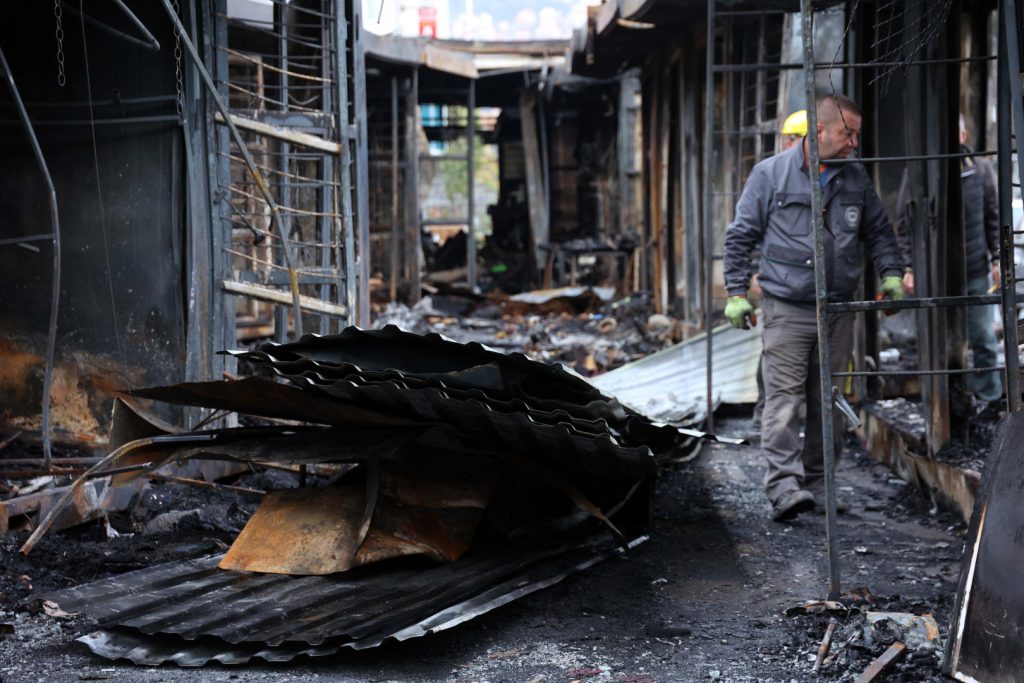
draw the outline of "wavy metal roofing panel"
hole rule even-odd
[[[706,335],[701,335],[591,379],[592,383],[603,391],[614,396],[625,405],[653,419],[676,422],[687,415],[703,421],[706,405]],[[761,327],[743,330],[724,325],[713,330],[713,387],[715,403],[754,403],[757,399],[756,372],[761,353]]]
[[[113,577],[46,596],[68,611],[76,611],[98,620],[100,630],[78,639],[99,655],[153,665],[171,661],[184,666],[200,666],[212,660],[236,665],[257,657],[269,661],[287,661],[301,654],[323,656],[345,648],[360,649],[374,647],[389,639],[402,640],[449,628],[517,598],[553,584],[573,572],[586,568],[616,552],[616,544],[604,533],[575,532],[566,536],[533,539],[465,557],[456,563],[423,567],[402,563],[365,568],[341,574],[303,577],[218,570],[220,555],[153,567]],[[630,548],[646,540],[646,536],[633,536]]]

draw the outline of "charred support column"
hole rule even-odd
[[[1000,2],[997,94],[998,98],[997,133],[998,150],[999,206],[1001,234],[1000,247],[1000,270],[1006,370],[1006,392],[1008,409],[1013,412],[1020,409],[1021,397],[1017,318],[1015,299],[1016,279],[1015,274],[1012,199],[1012,161],[1013,143],[1011,120],[1016,131],[1016,137],[1019,171],[1024,175],[1024,158],[1020,157],[1024,149],[1021,139],[1024,134],[1024,96],[1019,75],[1021,68],[1017,0],[1004,0]]]
[[[709,432],[714,432],[713,365],[712,334],[713,314],[713,253],[714,249],[713,212],[713,136],[714,88],[715,0],[708,0],[707,13],[705,88],[704,146],[704,262],[706,356],[706,427]]]
[[[397,76],[392,76],[390,80],[391,92],[391,124],[390,128],[391,138],[391,178],[390,193],[391,243],[389,285],[389,297],[391,301],[396,301],[400,266],[401,232],[399,217],[399,133],[398,110],[398,81]]]
[[[474,165],[475,143],[475,79],[469,80],[468,97],[467,130],[467,260],[467,275],[469,290],[474,293],[477,288],[477,265],[474,218]]]
[[[60,291],[61,251],[59,217],[55,189],[42,151],[2,48],[0,48],[0,66],[18,111],[19,118],[31,145],[34,155],[47,187],[47,191],[50,207],[52,250],[53,248],[53,270],[50,314],[48,328],[47,345],[42,393],[42,430],[44,465],[46,469],[50,469],[52,454],[51,429],[51,407],[50,392],[52,380]]]
[[[952,157],[939,163],[939,211],[945,235],[943,255],[945,287],[940,293],[944,296],[966,295],[967,275],[965,255],[966,247],[961,172],[962,159]],[[934,79],[933,92],[943,94],[937,102],[940,153],[954,155],[960,152],[959,133],[961,64],[951,62],[933,69]],[[962,369],[967,367],[967,308],[952,307],[946,310],[943,367],[950,369]],[[945,432],[952,435],[955,427],[958,432],[971,414],[970,393],[965,375],[951,374],[946,379],[946,386],[949,393],[949,426]],[[944,30],[937,41],[938,59],[957,59],[960,55],[961,0],[952,0]]]
[[[405,115],[405,145],[406,149],[404,182],[405,186],[405,217],[407,232],[405,254],[406,258],[405,277],[409,285],[409,305],[417,303],[421,297],[421,287],[422,255],[418,184],[419,153],[418,84],[418,68],[414,67],[411,73],[406,94]]]
[[[828,315],[828,299],[821,188],[819,178],[820,153],[818,148],[814,64],[813,39],[813,13],[810,0],[801,0],[801,22],[806,102],[809,155],[808,162],[811,190],[811,214],[813,223],[814,263],[817,322],[822,431],[822,445],[824,460],[826,499],[826,537],[828,548],[829,576],[829,599],[837,599],[840,594],[840,581],[836,540],[836,490],[834,464],[835,460],[834,427],[832,406],[833,402],[830,349],[830,329]]]
[[[356,156],[354,161],[356,182],[355,190],[357,211],[356,216],[358,228],[358,292],[356,324],[367,328],[370,323],[369,301],[370,295],[370,237],[369,232],[368,157],[365,47],[362,38],[361,1],[353,0],[343,6],[351,7],[353,43],[352,48],[354,70],[353,79],[353,103],[355,108],[356,136]],[[337,5],[339,13],[343,5],[340,1]]]
[[[275,22],[280,28],[278,39],[278,58],[282,73],[279,74],[280,82],[280,96],[283,112],[289,111],[289,67],[289,25],[285,15],[286,8],[283,4],[274,6]],[[286,307],[274,305],[275,337],[280,344],[288,341],[288,317]],[[291,173],[291,144],[282,140],[279,144],[280,160],[280,168],[286,173]],[[281,203],[286,207],[292,204],[291,186],[287,180],[283,180],[279,188]],[[283,231],[290,236],[292,232],[292,214],[286,212],[280,215]],[[296,320],[294,329],[299,330],[303,328],[301,321]],[[297,319],[301,315],[301,309],[296,309],[294,314]]]
[[[339,288],[338,303],[346,306],[349,313],[348,322],[352,323],[358,298],[355,258],[355,228],[353,210],[353,181],[352,174],[353,158],[352,149],[353,131],[351,126],[347,58],[351,48],[348,38],[349,23],[344,12],[347,4],[340,2],[336,4],[335,30],[336,34],[334,60],[333,64],[336,83],[338,140],[341,146],[341,155],[338,172],[342,231],[343,254],[338,255],[338,268],[342,269],[342,258],[344,266],[344,290]]]

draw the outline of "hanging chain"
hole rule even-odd
[[[62,15],[61,0],[55,0],[54,5],[54,13],[56,20],[56,27],[55,34],[57,45],[57,61],[58,69],[57,82],[60,87],[64,87],[66,82],[63,45],[64,35],[62,24]]]
[[[176,110],[179,117],[183,116],[184,110],[184,95],[181,42],[181,37],[176,23],[174,30],[175,47],[174,50],[175,66]],[[179,0],[173,0],[172,4],[175,14],[180,16],[180,11]]]

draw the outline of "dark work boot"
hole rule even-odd
[[[771,519],[776,522],[783,522],[794,518],[800,513],[812,510],[815,506],[815,502],[813,494],[806,490],[798,489],[782,495],[773,505]]]

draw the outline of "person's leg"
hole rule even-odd
[[[815,346],[816,328],[814,309],[792,305],[766,297],[763,307],[764,319],[764,341],[763,364],[765,387],[765,407],[762,420],[762,450],[766,458],[767,468],[764,483],[767,496],[774,505],[784,495],[801,489],[804,476],[800,432],[802,427],[799,413],[804,397],[810,355]]]
[[[813,361],[807,384],[807,403],[805,435],[805,444],[802,456],[805,473],[804,487],[816,493],[822,493],[824,489],[824,461],[822,445],[821,410],[818,350],[815,345]],[[849,314],[830,316],[830,361],[833,373],[846,371],[851,357],[853,344],[853,316]],[[837,464],[841,453],[846,419],[833,403],[833,435],[835,459],[833,464]],[[845,383],[842,378],[834,378],[830,385],[842,387]]]
[[[967,308],[969,346],[973,353],[974,367],[992,367],[998,364],[998,348],[993,326],[993,306],[971,306]],[[977,399],[984,402],[995,401],[1001,398],[1003,392],[1001,376],[997,371],[971,375],[970,384],[972,391]],[[989,286],[988,275],[969,278],[967,285],[967,295],[978,295],[987,293]]]

